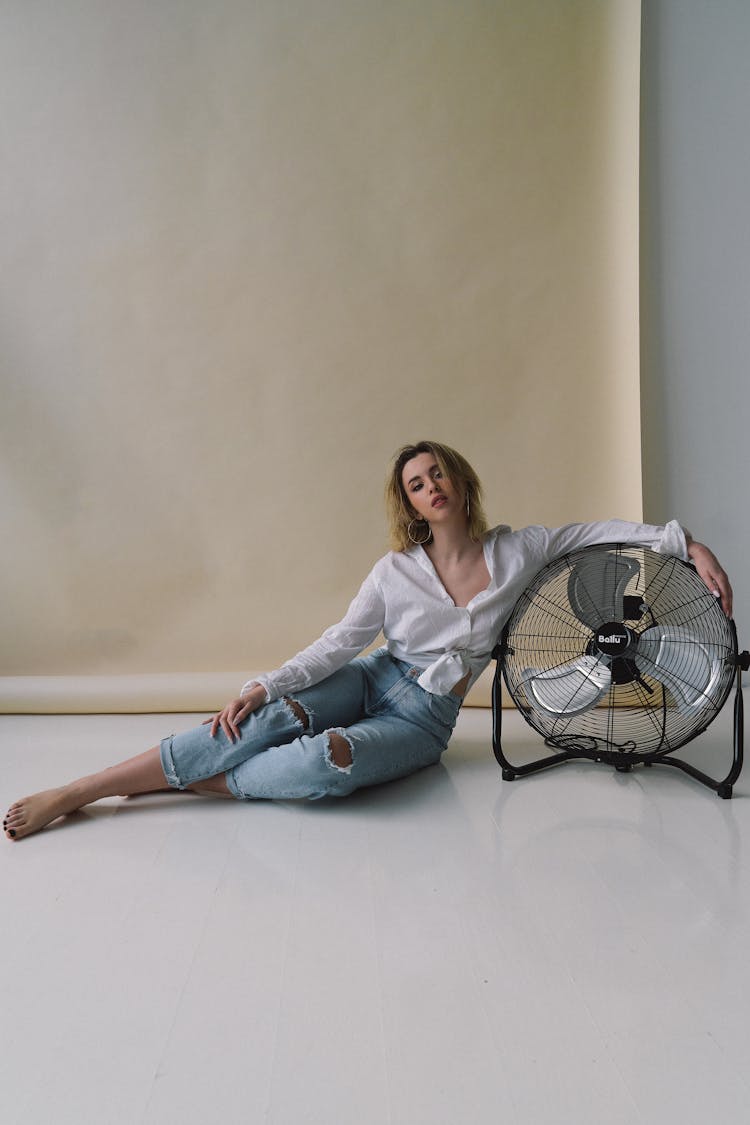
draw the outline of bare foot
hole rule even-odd
[[[80,795],[73,792],[68,785],[43,791],[28,797],[23,798],[11,805],[3,821],[3,828],[7,838],[15,840],[28,835],[40,829],[59,817],[71,813],[81,806]]]

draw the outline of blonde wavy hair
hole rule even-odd
[[[424,440],[412,445],[405,445],[396,453],[385,487],[385,500],[391,545],[395,551],[403,551],[414,545],[408,534],[409,524],[414,520],[417,514],[409,501],[403,485],[402,474],[404,466],[408,461],[422,453],[429,453],[433,455],[441,471],[455,489],[464,494],[469,506],[469,536],[478,542],[487,530],[487,521],[482,502],[482,486],[474,469],[460,453],[448,446],[438,442]]]

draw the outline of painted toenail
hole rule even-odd
[[[15,837],[16,835],[16,831],[13,829],[11,829],[9,833],[11,837]]]

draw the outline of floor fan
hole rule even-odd
[[[585,547],[547,564],[518,599],[493,655],[497,662],[493,690],[493,749],[507,781],[578,757],[611,764],[619,771],[658,764],[676,767],[728,799],[743,766],[743,705],[740,674],[750,666],[750,654],[738,651],[736,629],[690,563],[640,546],[609,544]],[[714,779],[674,753],[705,730],[725,703],[735,682],[733,759],[726,777]],[[515,764],[508,760],[501,746],[501,675],[518,710],[553,752],[531,763]]]

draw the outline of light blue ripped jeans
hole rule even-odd
[[[317,798],[348,795],[356,789],[404,777],[439,760],[453,730],[462,700],[455,694],[437,696],[422,689],[415,680],[421,670],[397,660],[382,649],[362,658],[357,658],[318,684],[261,707],[241,724],[241,737],[232,744],[221,729],[213,739],[208,724],[163,739],[160,746],[162,766],[169,785],[181,789],[223,772],[229,791],[238,799],[277,798]],[[331,759],[329,732],[344,736],[351,750],[351,765],[339,766]],[[288,700],[301,705],[307,721],[303,722],[295,713]]]

